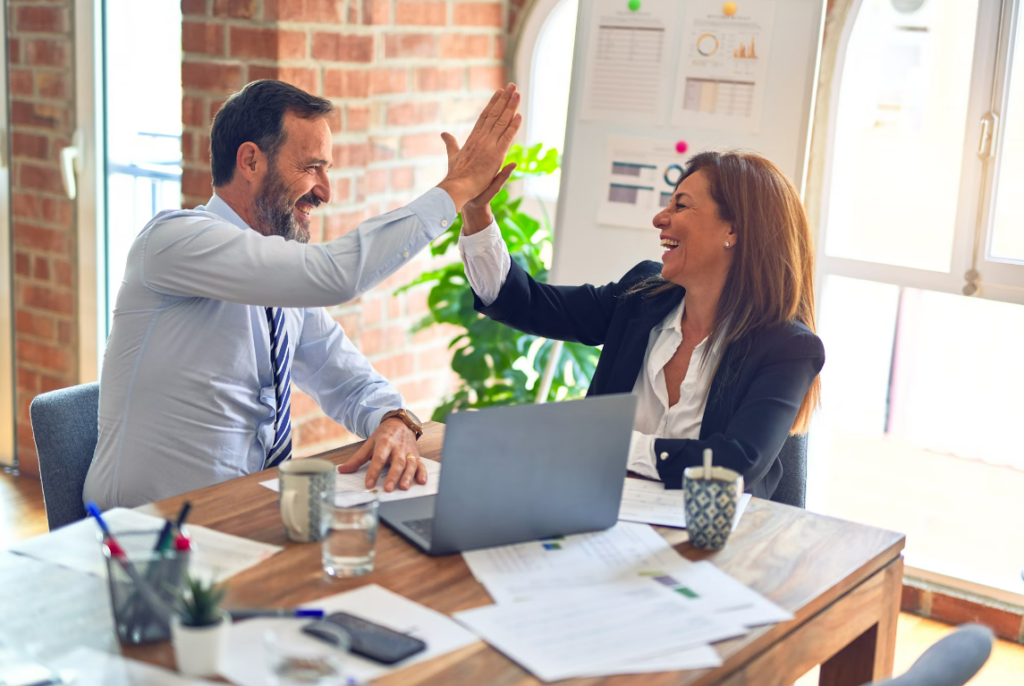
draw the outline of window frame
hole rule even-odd
[[[105,237],[101,227],[104,214],[102,184],[104,170],[102,160],[103,140],[102,22],[103,3],[92,0],[75,0],[76,119],[77,127],[75,137],[77,182],[78,272],[77,276],[78,354],[78,383],[98,381],[107,332],[107,310],[105,282]]]
[[[982,192],[986,179],[986,170],[993,162],[979,157],[978,146],[983,126],[982,121],[992,108],[993,89],[1000,84],[997,79],[997,47],[995,37],[1003,31],[1004,5],[1020,6],[1020,0],[979,0],[979,6],[963,143],[960,152],[961,171],[954,234],[948,271],[942,272],[827,255],[825,248],[827,242],[829,198],[833,173],[836,127],[847,49],[864,0],[852,0],[839,35],[832,74],[823,76],[831,82],[818,88],[828,88],[829,96],[827,103],[819,99],[817,107],[828,107],[826,112],[816,113],[815,119],[824,124],[822,157],[823,163],[819,178],[815,216],[817,229],[817,287],[819,293],[829,274],[920,289],[952,293],[965,293],[968,272],[975,268],[974,254],[976,242],[987,245],[988,236],[979,219],[988,209]],[[999,275],[1002,282],[980,281],[977,296],[1024,304],[1024,266],[1015,266],[1014,272]]]
[[[980,272],[982,296],[1024,304],[1024,260],[1016,263],[989,258],[995,227],[994,222],[1000,170],[1002,162],[1004,134],[1008,125],[1008,117],[1004,116],[1008,107],[1011,72],[1015,50],[1024,50],[1024,46],[1014,44],[1014,37],[1019,41],[1024,40],[1021,23],[1024,19],[1024,3],[1020,0],[1005,0],[1002,7],[993,72],[993,79],[989,112],[998,117],[987,156],[984,160],[985,172],[980,187],[982,205],[979,211],[975,269]],[[1024,125],[1024,113],[1017,113],[1019,120],[1018,125]],[[1018,78],[1024,78],[1024,74],[1018,74]]]

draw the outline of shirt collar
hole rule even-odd
[[[680,339],[682,338],[681,321],[685,308],[685,295],[680,302],[660,323],[655,326],[655,330],[659,332],[667,331],[671,331],[679,335]],[[722,350],[722,342],[720,338],[716,343],[712,351],[712,355],[719,355]],[[696,350],[702,351],[708,339],[705,339],[697,345]]]
[[[214,194],[203,209],[208,212],[212,213],[231,223],[241,229],[251,229],[232,208],[225,201],[215,194]]]
[[[685,310],[685,295],[680,301],[678,305],[672,309],[660,323],[656,325],[655,329],[659,331],[671,330],[682,336],[681,327],[681,321],[683,313]]]

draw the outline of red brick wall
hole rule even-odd
[[[59,166],[60,149],[68,145],[74,129],[72,14],[72,0],[8,1],[8,30],[11,137],[11,195],[13,244],[15,357],[17,402],[17,455],[22,472],[39,474],[28,409],[31,399],[39,393],[77,383],[77,334],[75,280],[76,253],[74,204],[64,195]]]
[[[503,84],[508,0],[183,0],[183,197],[186,207],[205,202],[210,194],[208,126],[225,97],[251,80],[276,77],[332,100],[339,107],[331,125],[335,135],[333,202],[314,219],[313,240],[330,240],[354,228],[361,220],[401,206],[441,180],[446,166],[440,131],[466,132],[494,88]],[[358,301],[332,310],[332,314],[379,371],[392,381],[416,412],[426,418],[450,386],[449,332],[432,330],[412,336],[409,328],[426,312],[426,289],[395,297],[392,290],[409,281],[429,264],[429,254],[425,254]],[[299,454],[307,454],[354,439],[321,413],[309,397],[296,393],[291,406]]]

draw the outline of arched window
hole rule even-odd
[[[562,152],[564,144],[578,0],[537,0],[533,5],[520,33],[515,60],[515,77],[524,96],[525,132],[525,143],[530,146],[541,142],[545,148],[555,148]],[[558,196],[560,174],[556,173],[549,176],[528,180],[526,194],[543,200],[554,201]]]
[[[814,124],[807,206],[818,231],[819,332],[829,357],[822,374],[822,411],[811,433],[808,508],[906,533],[907,577],[959,579],[1015,593],[1020,589],[1020,556],[1024,535],[1012,528],[971,539],[979,555],[959,556],[947,545],[969,527],[971,503],[939,495],[965,484],[986,494],[986,514],[994,521],[1010,521],[1019,510],[1019,497],[1006,484],[1024,484],[1024,459],[1016,429],[1024,412],[1024,398],[1014,390],[1024,385],[1019,343],[1024,329],[1024,199],[1019,189],[1024,172],[1024,37],[1020,0],[838,0],[830,5]],[[907,485],[920,478],[921,488]]]

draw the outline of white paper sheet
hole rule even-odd
[[[597,216],[598,223],[602,225],[640,229],[652,232],[652,219],[669,203],[686,161],[694,151],[679,153],[676,149],[677,140],[616,136],[608,136],[607,141],[605,179]]]
[[[637,11],[631,11],[626,0],[593,0],[585,69],[585,89],[581,117],[585,120],[622,123],[661,124],[664,119],[666,86],[668,69],[674,60],[669,54],[672,46],[676,20],[677,0],[645,0]]]
[[[106,577],[106,563],[100,545],[100,531],[96,522],[89,518],[36,537],[15,544],[9,551],[102,577]],[[258,542],[222,533],[201,526],[191,525],[186,527],[195,547],[189,567],[191,575],[208,580],[224,580],[270,557],[280,551],[281,547]],[[104,518],[116,537],[118,531],[159,531],[166,520],[123,508],[116,508],[104,513]]]
[[[648,525],[628,522],[620,522],[609,530],[466,552],[463,556],[473,574],[497,603],[517,602],[547,591],[553,591],[556,595],[566,589],[609,583],[648,585],[651,578],[681,572],[692,564],[677,553],[663,538]]]
[[[672,573],[650,573],[605,584],[570,586],[539,586],[513,585],[504,580],[483,583],[497,603],[520,602],[586,603],[597,590],[613,593],[660,586],[676,593],[691,607],[706,614],[720,617],[749,628],[791,620],[793,615],[716,567],[711,562],[703,561],[690,564]]]
[[[685,511],[683,505],[683,490],[667,490],[661,482],[630,478],[626,478],[619,515],[619,520],[645,523],[678,528],[686,528]],[[740,498],[732,528],[734,532],[752,496],[745,493]]]
[[[617,673],[636,661],[664,656],[671,651],[681,650],[741,635],[746,631],[737,624],[695,611],[675,593],[651,586],[619,592],[597,587],[585,600],[578,597],[569,602],[540,601],[491,606],[455,614],[456,619],[482,637],[490,644],[542,680],[551,681],[594,673]]]
[[[671,121],[673,125],[706,129],[755,133],[759,131],[774,21],[775,1],[737,2],[735,15],[724,15],[722,0],[689,0],[686,4],[686,11]]]
[[[415,483],[407,490],[396,489],[390,493],[384,491],[383,483],[389,469],[384,470],[378,478],[377,487],[373,489],[382,503],[397,500],[427,496],[437,494],[441,467],[440,462],[421,457],[428,474],[428,484],[421,484]],[[354,473],[350,474],[336,474],[336,491],[357,491],[366,490],[365,481],[368,463]],[[259,483],[260,485],[278,493],[280,488],[278,478]]]
[[[67,681],[75,686],[136,686],[143,684],[150,686],[184,686],[214,683],[207,680],[183,677],[170,671],[116,655],[85,648],[80,648],[58,660],[51,663],[51,667],[67,679],[74,675],[73,680]]]
[[[118,652],[120,648],[114,629],[109,596],[109,586],[105,579],[32,558],[3,551],[0,555],[0,588],[8,590],[0,594],[0,643],[9,642],[40,660],[48,660],[62,656],[77,647],[88,647],[107,652]]]
[[[631,660],[625,663],[616,665],[608,665],[598,671],[589,671],[578,676],[585,677],[599,677],[623,674],[645,674],[650,673],[714,668],[721,666],[723,662],[716,649],[708,644],[697,647],[680,650],[674,650],[665,655]]]
[[[427,643],[427,650],[391,667],[351,655],[343,656],[347,675],[360,684],[475,643],[477,637],[447,617],[376,585],[368,585],[356,590],[322,599],[306,605],[311,608],[323,609],[327,614],[344,611],[420,639]],[[265,686],[268,678],[268,667],[263,659],[254,656],[263,655],[263,633],[269,630],[276,632],[278,643],[283,646],[323,646],[320,641],[301,632],[302,627],[309,623],[310,619],[254,619],[233,624],[229,639],[227,655],[221,670],[223,676],[239,686]]]

